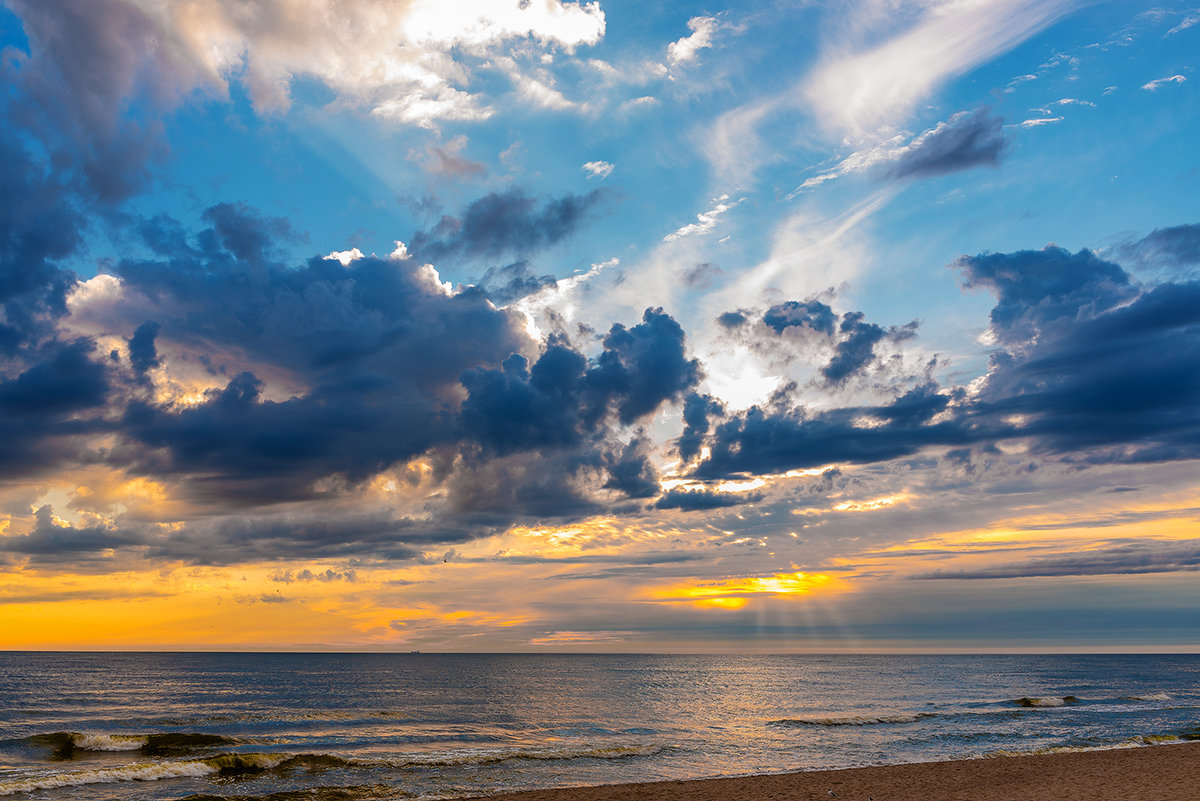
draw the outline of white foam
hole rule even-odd
[[[217,772],[217,768],[199,761],[191,762],[136,764],[113,768],[57,773],[31,778],[0,782],[0,796],[46,789],[128,781],[150,781],[186,777],[201,777]]]
[[[125,751],[136,750],[145,746],[148,742],[148,736],[129,735],[101,734],[75,734],[72,738],[75,747],[82,750],[95,751]]]
[[[153,781],[178,778],[209,776],[224,768],[245,765],[266,769],[274,767],[287,759],[287,755],[253,754],[228,754],[206,759],[155,763],[137,763],[119,767],[52,773],[39,776],[0,782],[0,796],[66,787],[134,781]]]

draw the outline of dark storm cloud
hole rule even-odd
[[[828,364],[821,369],[821,374],[831,384],[843,383],[851,377],[861,372],[875,360],[875,347],[885,335],[885,330],[875,324],[863,322],[863,312],[851,312],[844,315],[838,331],[847,337],[836,344],[834,355]]]
[[[657,471],[651,460],[651,444],[644,434],[639,434],[617,454],[610,454],[606,460],[607,471],[610,477],[604,488],[618,490],[628,498],[648,498],[656,496],[660,491]]]
[[[554,276],[546,274],[540,276],[536,275],[530,264],[525,261],[519,261],[500,267],[490,267],[477,283],[497,305],[506,305],[536,292],[548,286],[555,286],[557,282]]]
[[[91,359],[93,345],[85,339],[69,343],[52,342],[29,354],[29,367],[11,378],[0,383],[0,442],[0,476],[30,476],[64,462],[82,459],[86,448],[83,438],[87,434],[107,430],[112,426],[98,418],[110,388],[103,366]]]
[[[685,400],[683,411],[684,430],[677,442],[677,448],[681,459],[685,462],[691,461],[698,453],[710,428],[710,417],[722,415],[724,410],[722,405],[715,399],[710,396],[690,393]]]
[[[0,552],[30,557],[38,563],[73,563],[83,559],[109,558],[113,550],[144,544],[144,538],[138,534],[103,525],[77,527],[55,520],[51,506],[43,505],[34,513],[34,526],[28,533],[21,535],[0,536]]]
[[[1003,134],[1003,120],[990,114],[986,108],[971,113],[963,112],[954,115],[917,139],[894,161],[883,172],[888,178],[923,177],[945,174],[983,165],[997,166],[1006,144]]]
[[[0,130],[0,309],[4,313],[0,325],[0,356],[16,356],[23,347],[53,334],[53,322],[66,313],[65,295],[74,283],[74,276],[59,263],[74,253],[82,240],[84,221],[68,185],[63,184],[51,169],[38,162],[16,138],[11,130]]]
[[[1144,540],[1112,542],[1106,547],[1079,553],[1039,557],[1025,562],[966,571],[937,571],[915,577],[921,579],[989,579],[1162,573],[1200,570],[1200,540],[1173,541]]]
[[[1121,257],[1152,266],[1174,268],[1200,265],[1200,224],[1186,224],[1175,226],[1155,229],[1147,236],[1137,241],[1119,246],[1116,251]]]
[[[1117,264],[1103,260],[1087,249],[1074,254],[1058,247],[1049,245],[1039,251],[1020,251],[1006,254],[994,253],[961,258],[953,265],[963,271],[965,287],[987,287],[996,295],[998,302],[989,315],[993,329],[1002,344],[1010,345],[1028,341],[1046,330],[1073,326],[1077,321],[1107,311],[1137,294],[1128,276]]]
[[[160,325],[152,321],[148,321],[141,324],[135,331],[133,336],[128,341],[129,356],[131,365],[138,376],[143,376],[150,369],[159,365],[159,360],[154,341],[160,329]]]
[[[831,307],[815,299],[803,302],[789,301],[774,305],[767,310],[762,319],[763,323],[778,333],[783,333],[787,328],[794,327],[807,328],[827,336],[833,336],[836,317]]]
[[[489,194],[474,201],[458,217],[446,216],[431,230],[413,233],[408,247],[421,258],[435,261],[455,256],[480,257],[497,257],[506,254],[522,255],[532,253],[561,241],[572,234],[608,193],[599,188],[585,195],[566,195],[560,198],[550,198],[541,203],[521,190],[515,189],[504,192]]]
[[[761,494],[724,492],[705,490],[671,490],[663,494],[654,505],[659,509],[676,509],[684,511],[709,510],[757,502],[763,499]]]
[[[736,329],[746,324],[750,319],[744,311],[724,312],[717,317],[717,322],[724,328],[730,330]]]
[[[199,402],[185,406],[164,405],[141,398],[128,399],[120,420],[122,442],[108,454],[110,463],[136,473],[173,479],[185,497],[217,504],[250,506],[322,497],[338,491],[330,476],[353,486],[383,470],[423,455],[431,459],[450,515],[470,537],[530,516],[571,516],[599,510],[596,490],[608,489],[635,500],[657,493],[657,476],[642,438],[624,442],[616,427],[633,425],[687,392],[699,379],[699,364],[686,356],[683,329],[660,309],[648,309],[636,326],[613,325],[591,358],[560,336],[541,347],[527,338],[520,318],[491,304],[483,290],[472,287],[449,293],[431,269],[410,258],[359,258],[345,266],[333,259],[315,259],[292,269],[274,261],[277,238],[289,235],[284,221],[261,217],[244,206],[222,205],[204,214],[209,227],[192,237],[175,221],[160,216],[141,225],[141,235],[156,259],[122,261],[117,267],[126,295],[110,312],[120,325],[123,303],[162,324],[142,323],[129,342],[134,372],[144,372],[163,349],[199,352],[217,375],[233,375]],[[299,390],[290,399],[271,395],[267,377],[282,371]]]
[[[1167,461],[1200,457],[1200,283],[1164,284],[1140,291],[1119,266],[1085,251],[1074,254],[1052,246],[1042,250],[964,257],[956,262],[967,286],[986,286],[998,296],[990,319],[1000,347],[993,353],[990,373],[975,395],[925,384],[886,404],[810,413],[799,406],[776,411],[754,408],[719,422],[709,440],[710,454],[694,471],[701,478],[776,472],[842,462],[869,463],[916,455],[922,448],[938,446],[963,455],[969,447],[989,448],[1002,439],[1027,438],[1032,453],[1081,463]],[[857,315],[845,315],[841,328],[851,330],[844,353],[850,365],[865,365],[868,348],[884,336],[881,329],[863,332]],[[855,332],[862,332],[861,348],[853,348]]]
[[[561,338],[553,338],[532,367],[523,356],[512,356],[499,367],[468,370],[461,377],[468,394],[459,417],[466,440],[478,443],[483,449],[502,455],[519,451],[573,445],[593,436],[613,414],[623,424],[631,424],[658,409],[665,402],[677,399],[699,379],[698,361],[686,357],[682,327],[660,309],[647,309],[641,323],[630,328],[616,323],[604,339],[601,352],[590,361]]]
[[[840,463],[873,463],[912,455],[925,447],[935,445],[964,445],[975,441],[985,432],[971,429],[958,420],[934,423],[915,415],[904,414],[889,424],[872,426],[857,425],[862,417],[891,418],[892,406],[844,408],[817,414],[808,414],[802,408],[773,413],[754,407],[719,424],[709,443],[710,455],[697,466],[695,476],[708,479],[755,474],[773,474]],[[902,399],[896,401],[907,411],[910,406]],[[986,433],[994,436],[1003,432],[989,428]]]

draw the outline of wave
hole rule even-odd
[[[1061,697],[1024,697],[1016,699],[1011,699],[1007,702],[1025,708],[1054,708],[1081,703],[1077,697],[1068,695]]]
[[[1158,692],[1149,694],[1124,696],[1122,700],[1149,701],[1166,701],[1171,700],[1172,696],[1164,692]]]
[[[9,741],[50,749],[50,759],[57,761],[72,759],[77,751],[90,752],[115,752],[138,751],[146,755],[164,755],[187,752],[191,750],[236,744],[236,739],[219,735],[182,732],[139,734],[53,732],[45,734],[34,735],[23,740]]]
[[[383,760],[383,764],[397,768],[420,767],[449,767],[465,765],[484,765],[513,760],[565,760],[590,758],[595,759],[620,759],[658,754],[662,746],[646,744],[625,745],[613,745],[579,748],[560,747],[556,748],[545,747],[489,749],[437,752],[426,755],[410,755],[399,759]]]
[[[280,766],[296,758],[286,754],[239,754],[227,753],[201,759],[151,763],[138,763],[115,767],[54,773],[28,778],[0,781],[0,796],[66,787],[134,781],[152,781],[179,778],[212,776],[233,777],[261,773]]]
[[[433,753],[428,755],[411,755],[400,759],[360,760],[327,754],[249,753],[223,753],[205,757],[161,762],[144,762],[111,767],[50,773],[38,776],[0,781],[0,796],[67,787],[135,781],[143,782],[183,778],[235,778],[275,771],[302,769],[315,773],[341,768],[371,766],[385,766],[393,768],[444,767],[467,765],[483,765],[512,760],[620,759],[657,753],[661,747],[650,745],[610,745],[587,748],[517,748]],[[267,797],[273,799],[288,799],[289,795],[277,793]],[[334,795],[329,798],[358,798],[369,796]],[[300,795],[294,797],[323,799],[327,796]],[[351,792],[347,788],[333,790]]]
[[[918,713],[890,715],[811,718],[791,718],[768,721],[768,725],[795,727],[796,726],[858,726],[888,724],[903,724],[914,723],[922,719],[936,717],[935,713]]]
[[[1085,745],[1070,745],[1048,746],[1027,751],[1003,749],[984,754],[984,758],[992,758],[1033,755],[1069,753],[1127,749],[1151,746],[1178,744],[1188,741],[1187,737],[1174,734],[1159,734],[1157,735],[1139,735],[1118,741]]]
[[[179,801],[359,801],[367,799],[383,799],[412,798],[411,794],[386,785],[355,785],[353,786],[319,786],[296,790],[279,791],[261,795],[234,795],[194,794],[185,797]]]

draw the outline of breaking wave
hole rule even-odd
[[[1082,752],[1129,749],[1150,746],[1176,744],[1188,741],[1189,737],[1172,734],[1158,734],[1156,735],[1140,735],[1109,743],[1100,743],[1084,745],[1066,745],[1050,746],[1026,751],[1003,749],[987,753],[984,757],[991,758],[1047,754],[1075,753]]]
[[[319,786],[296,790],[279,791],[261,795],[240,795],[195,794],[184,797],[181,801],[357,801],[361,799],[382,799],[412,798],[411,794],[386,785],[354,785],[352,786]]]
[[[786,726],[860,726],[886,724],[903,724],[914,723],[922,719],[935,717],[935,713],[918,713],[910,714],[867,716],[796,718],[781,719],[769,721],[767,725]]]
[[[20,741],[36,747],[47,748],[51,751],[50,758],[54,760],[70,760],[77,751],[88,752],[115,752],[138,751],[147,755],[162,755],[186,752],[190,750],[232,745],[238,742],[232,738],[219,735],[183,732],[179,733],[128,734],[59,732],[31,736]]]
[[[1068,695],[1061,697],[1024,697],[1016,699],[1010,699],[1008,703],[1011,703],[1024,708],[1055,708],[1080,703],[1077,697]]]
[[[0,782],[0,796],[66,787],[134,781],[145,782],[176,778],[213,776],[232,777],[261,773],[304,758],[285,754],[238,754],[228,753],[200,759],[150,763],[137,763],[116,767],[62,772]]]

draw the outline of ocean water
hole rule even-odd
[[[325,654],[156,654],[0,653],[0,797],[19,799],[220,799],[288,801],[452,798],[530,788],[701,777],[935,760],[1051,750],[1150,746],[1200,739],[1200,656],[746,656]]]

